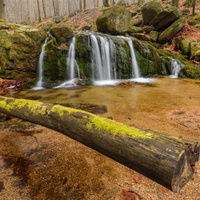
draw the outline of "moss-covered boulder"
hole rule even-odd
[[[132,36],[140,40],[146,41],[150,41],[151,40],[150,37],[149,37],[146,35],[142,33],[131,33],[131,37]]]
[[[158,38],[158,42],[162,44],[165,43],[178,33],[184,26],[186,21],[186,16],[185,16],[181,17],[181,18],[177,20],[171,25],[160,34]]]
[[[37,71],[38,61],[40,53],[40,49],[43,42],[46,36],[45,32],[36,28],[29,26],[20,25],[7,22],[3,20],[0,20],[0,78],[14,79],[19,80],[19,79],[32,78],[36,77]]]
[[[186,65],[186,66],[182,68],[180,72],[180,76],[184,77],[193,78],[200,78],[200,69],[196,67],[190,65]]]
[[[150,23],[150,25],[153,25],[155,30],[159,30],[167,27],[182,16],[182,13],[180,9],[174,6],[169,6],[166,8],[157,15],[154,18]]]
[[[109,33],[115,35],[123,34],[126,33],[130,24],[131,18],[131,12],[122,6],[120,6],[116,5],[104,11],[104,13],[99,17],[98,17],[96,22],[98,31],[105,33]]]
[[[192,40],[191,44],[190,59],[193,59],[198,60],[198,55],[196,54],[198,54],[200,50],[200,39],[197,40],[193,41]],[[197,55],[197,57],[195,56]]]
[[[134,26],[140,26],[142,23],[142,19],[138,18],[133,19],[131,21],[131,25]]]
[[[70,40],[73,36],[73,30],[66,24],[55,24],[50,30],[51,35],[54,36],[57,40],[58,41],[61,43],[65,43]]]
[[[130,26],[127,31],[129,34],[136,33],[142,33],[143,31],[143,29],[139,27],[135,26]]]
[[[190,41],[188,39],[184,39],[184,37],[180,42],[180,50],[181,50],[183,55],[185,55],[189,56],[190,52]]]
[[[151,31],[149,34],[150,37],[152,42],[157,42],[159,33],[156,31]]]
[[[149,1],[142,6],[142,12],[143,20],[145,25],[149,25],[152,20],[161,12],[162,12],[164,8],[163,7],[161,3],[160,3],[156,0],[152,0],[150,1]]]
[[[189,20],[188,19],[188,24],[191,25],[195,25],[200,24],[200,12],[199,14],[194,16]]]
[[[130,10],[131,14],[131,17],[133,17],[137,15],[139,13],[135,10]]]

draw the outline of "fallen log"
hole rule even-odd
[[[60,132],[117,161],[130,168],[139,172],[174,192],[179,192],[184,185],[190,180],[194,172],[195,162],[198,162],[200,149],[198,142],[190,141],[175,137],[162,134],[148,130],[141,129],[130,126],[107,119],[99,117],[93,114],[83,111],[57,105],[53,105],[30,100],[17,99],[0,97],[0,112],[10,115],[38,124],[42,125]]]

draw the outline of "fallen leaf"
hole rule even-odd
[[[122,192],[122,196],[120,200],[140,200],[139,196],[135,193],[134,192],[133,190],[127,190],[123,189]]]
[[[142,175],[140,174],[136,175],[133,177],[134,182],[137,183],[141,180],[142,180]]]

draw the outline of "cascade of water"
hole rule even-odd
[[[76,39],[75,34],[72,39],[72,41],[70,45],[67,57],[66,72],[66,81],[58,86],[54,87],[57,88],[68,87],[74,85],[76,85],[75,81],[76,83],[75,77],[76,79],[76,75],[77,73],[77,78],[80,79],[80,72],[78,64],[76,61],[75,56],[75,51]]]
[[[103,80],[111,80],[111,67],[110,52],[110,44],[107,38],[100,36],[98,36],[100,39],[101,52],[101,56],[103,71]]]
[[[91,38],[92,50],[92,78],[94,80],[103,80],[103,76],[102,63],[100,51],[98,43],[97,38],[94,34],[91,34],[90,37]]]
[[[113,41],[111,41],[113,40],[109,38],[110,48],[111,62],[111,69],[112,79],[115,79],[113,80],[117,79],[117,52],[116,47]]]
[[[132,65],[132,76],[136,79],[141,77],[140,74],[139,66],[138,65],[135,54],[134,50],[133,43],[132,39],[128,37],[122,37],[128,42],[130,49],[131,53]]]
[[[175,59],[171,59],[171,65],[172,75],[171,73],[170,78],[178,78],[178,75],[180,71],[183,66],[183,64],[179,62],[179,61]]]
[[[45,40],[44,44],[42,46],[42,50],[39,58],[38,69],[38,81],[36,85],[33,89],[34,90],[38,90],[45,89],[42,87],[43,83],[43,78],[44,64],[45,48],[48,40],[49,38],[48,36]]]

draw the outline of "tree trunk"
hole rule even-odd
[[[4,18],[3,17],[4,5],[4,4],[3,0],[0,0],[0,19]]]
[[[172,6],[178,7],[179,9],[179,0],[172,0]]]
[[[103,0],[103,6],[108,7],[109,7],[109,5],[108,0]]]
[[[200,148],[197,142],[193,142],[147,130],[140,129],[97,116],[93,114],[83,111],[65,107],[58,105],[54,105],[28,100],[0,97],[0,112],[17,117],[38,124],[42,125],[60,132],[88,146],[136,171],[143,174],[158,183],[175,192],[179,192],[182,187],[190,180],[194,172],[194,167],[199,158],[199,152]]]
[[[194,17],[195,13],[196,1],[197,0],[193,0],[193,10],[192,14]]]

